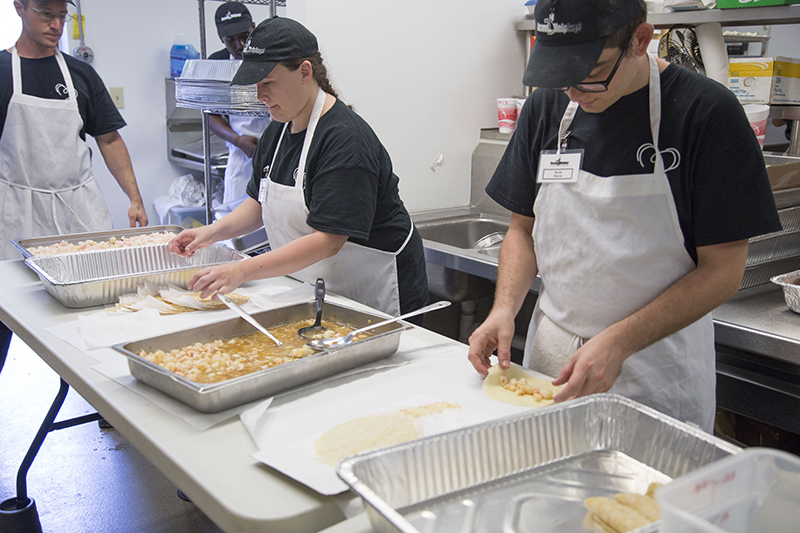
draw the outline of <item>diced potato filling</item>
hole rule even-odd
[[[529,395],[533,397],[535,401],[549,400],[553,399],[553,391],[547,388],[535,386],[531,384],[524,378],[509,378],[505,376],[500,376],[499,380],[500,384],[503,388],[520,396]]]

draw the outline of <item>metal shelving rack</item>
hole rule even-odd
[[[211,152],[210,139],[209,115],[214,113],[213,105],[201,109],[202,113],[203,164],[205,188],[206,192],[206,224],[213,223],[213,213],[211,193],[212,188],[211,179],[211,169],[210,156]],[[198,0],[198,9],[200,44],[200,59],[207,59],[205,1],[224,1],[222,0]],[[246,4],[265,5],[270,6],[270,17],[277,16],[277,7],[285,7],[287,0],[228,0]],[[235,109],[225,109],[225,114],[236,114],[251,115],[258,114],[246,108],[239,111]],[[262,116],[268,116],[266,109]]]
[[[788,5],[786,6],[769,6],[749,8],[717,9],[656,13],[648,13],[648,22],[652,23],[656,28],[669,28],[674,25],[684,25],[695,26],[708,23],[719,23],[723,27],[732,26],[774,25],[785,24],[800,24],[800,5]],[[786,105],[770,106],[770,118],[800,120],[800,106]],[[787,154],[794,157],[800,157],[800,127],[793,127],[789,149]],[[518,20],[515,26],[518,31],[534,32],[535,22],[532,15]]]

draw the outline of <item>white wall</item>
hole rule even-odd
[[[409,210],[414,211],[465,205],[469,202],[471,153],[478,143],[480,128],[497,126],[495,98],[521,94],[524,62],[523,33],[514,30],[514,20],[526,11],[521,0],[408,0],[404,2],[380,2],[372,0],[307,0],[307,26],[317,36],[333,82],[343,100],[349,104],[372,126],[390,153],[397,174],[400,178],[401,195]],[[443,155],[441,167],[430,168],[439,153]]]

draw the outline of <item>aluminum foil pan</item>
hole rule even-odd
[[[218,383],[206,384],[193,382],[139,356],[140,349],[149,352],[160,349],[166,351],[186,346],[198,342],[208,342],[245,335],[256,331],[254,327],[239,317],[227,321],[113,346],[117,350],[127,356],[131,375],[158,390],[200,411],[212,413],[262,398],[375,361],[388,357],[397,351],[401,332],[411,326],[404,323],[392,323],[374,330],[374,335],[352,344],[321,352],[294,361]],[[256,320],[266,328],[314,317],[316,312],[315,302],[310,302],[253,314]],[[350,324],[358,328],[385,319],[385,317],[326,302],[323,308],[323,319]]]
[[[24,263],[38,275],[47,291],[66,307],[80,308],[113,303],[123,294],[136,292],[137,287],[149,281],[157,285],[170,284],[186,288],[191,277],[201,269],[209,266],[241,260],[247,256],[222,246],[214,245],[199,251],[193,257],[187,258],[171,253],[166,243],[162,244],[86,252],[30,257]]]
[[[770,281],[782,287],[786,304],[793,311],[800,314],[800,270],[791,272],[773,277]]]
[[[338,476],[362,497],[375,532],[530,531],[545,533],[587,530],[582,525],[587,513],[583,500],[591,496],[611,496],[619,492],[645,493],[649,482],[666,483],[711,462],[741,452],[740,448],[619,395],[599,394],[442,434],[344,459],[337,468]],[[657,522],[638,529],[637,533],[658,531]]]
[[[13,245],[19,249],[25,258],[34,257],[27,248],[53,245],[65,241],[69,243],[76,243],[90,239],[97,242],[101,241],[105,241],[112,237],[118,238],[145,235],[152,233],[161,233],[166,231],[178,233],[186,229],[178,225],[163,225],[161,226],[151,226],[121,229],[107,230],[92,232],[68,234],[16,239],[11,241]]]

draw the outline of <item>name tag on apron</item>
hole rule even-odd
[[[576,182],[581,169],[582,160],[584,152],[583,150],[563,150],[559,152],[551,150],[541,152],[539,161],[537,177],[537,183],[548,183],[559,182],[563,183]]]
[[[258,199],[259,203],[263,204],[265,202],[267,193],[267,181],[269,180],[268,176],[261,179],[259,185]]]

